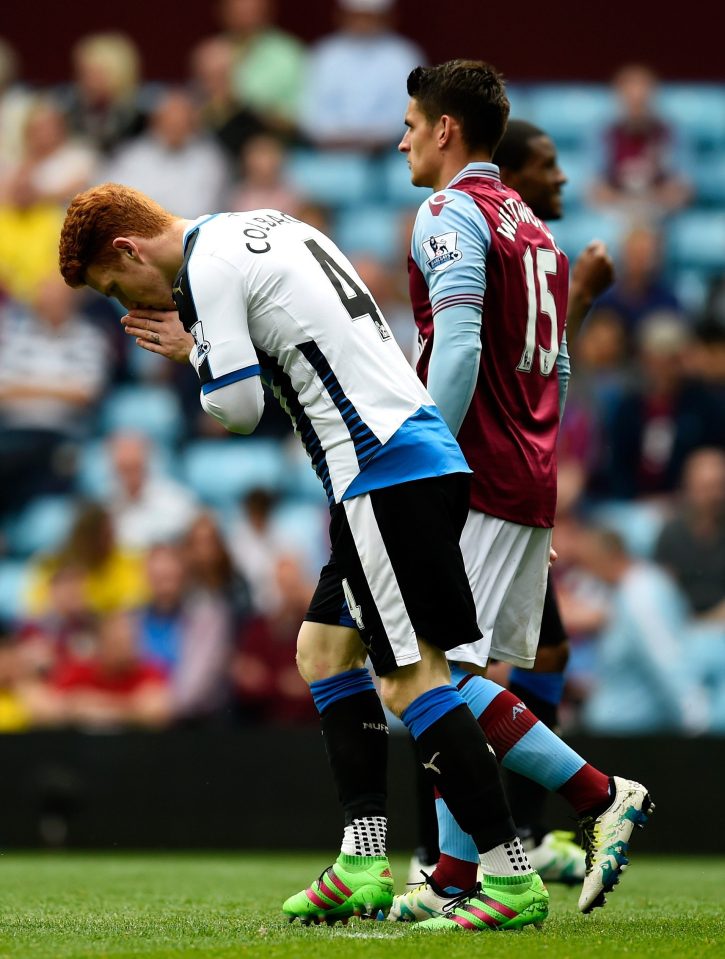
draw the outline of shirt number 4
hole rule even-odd
[[[537,320],[540,314],[546,314],[551,320],[551,346],[548,350],[538,346],[540,373],[546,377],[550,374],[555,365],[559,350],[557,313],[555,301],[548,284],[548,276],[557,274],[557,261],[555,251],[545,248],[536,248],[533,254],[531,247],[527,247],[523,257],[527,291],[528,311],[525,345],[517,370],[528,373],[532,368],[536,351]]]

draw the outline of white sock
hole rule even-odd
[[[481,870],[484,875],[497,876],[519,876],[533,872],[520,839],[517,837],[510,842],[504,843],[480,855]]]
[[[342,853],[355,856],[386,856],[386,843],[387,821],[386,817],[377,816],[354,819],[350,825],[345,827],[343,840],[341,848]]]

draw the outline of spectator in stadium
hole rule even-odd
[[[230,172],[226,156],[216,140],[202,133],[198,109],[191,95],[182,89],[171,89],[161,95],[152,112],[148,130],[125,145],[115,154],[104,171],[103,179],[132,186],[143,191],[181,216],[193,218],[218,211],[229,188]]]
[[[275,8],[273,0],[220,0],[219,17],[224,34],[230,39],[234,47],[233,87],[238,101],[264,119],[265,124],[285,134],[294,135],[299,94],[302,85],[306,61],[306,53],[303,45],[298,39],[274,26]]]
[[[273,612],[252,617],[245,625],[238,639],[237,649],[232,662],[232,672],[240,713],[244,718],[278,724],[316,723],[317,714],[305,683],[301,678],[294,664],[297,633],[314,591],[314,584],[307,579],[297,558],[289,554],[278,557],[274,573],[280,602]]]
[[[96,649],[91,657],[81,660],[68,660],[44,683],[36,684],[29,699],[34,722],[39,725],[76,726],[86,729],[120,729],[128,727],[159,728],[167,725],[171,717],[171,699],[168,680],[163,670],[139,652],[136,620],[129,612],[117,611],[106,615],[100,620]]]
[[[0,309],[0,487],[4,491],[0,501],[0,516],[19,510],[38,494],[68,492],[73,488],[74,449],[89,432],[94,409],[107,381],[110,352],[104,335],[80,311],[81,298],[68,289],[56,273],[39,283],[32,308],[6,305]]]
[[[618,208],[625,216],[655,220],[681,209],[690,202],[694,191],[685,171],[689,169],[684,146],[674,128],[658,115],[655,100],[659,80],[652,70],[641,64],[628,64],[617,71],[612,82],[613,91],[619,103],[619,117],[605,128],[597,139],[596,156],[599,174],[590,190],[590,199],[595,205]]]
[[[55,553],[39,556],[32,560],[26,606],[28,614],[32,616],[44,615],[51,608],[50,583],[58,570],[70,567],[82,571],[85,602],[92,611],[100,615],[138,606],[146,598],[147,592],[143,560],[139,554],[123,550],[116,544],[111,517],[101,505],[92,502],[80,503],[71,529],[66,539]]]
[[[117,541],[122,548],[134,551],[142,551],[159,542],[166,542],[180,538],[189,530],[200,508],[191,490],[154,467],[152,442],[142,434],[121,431],[112,435],[106,440],[112,471],[111,486],[102,499],[111,516]]]
[[[311,52],[309,70],[300,113],[301,128],[312,142],[323,147],[374,150],[392,147],[400,137],[401,119],[406,109],[405,82],[408,73],[426,59],[421,50],[410,41],[394,32],[391,25],[394,0],[337,0],[338,31],[318,42]]]
[[[250,490],[244,497],[239,514],[228,530],[228,544],[236,568],[244,575],[250,586],[253,604],[256,610],[264,614],[273,613],[282,601],[275,572],[280,557],[286,553],[285,544],[281,542],[273,523],[274,512],[279,497],[270,490],[260,487]]]
[[[606,424],[605,443],[610,453],[605,469],[606,488],[610,497],[626,499],[671,493],[677,486],[684,461],[694,449],[704,446],[725,447],[725,426],[717,396],[708,385],[687,375],[688,354],[692,335],[679,318],[666,315],[651,315],[638,332],[638,358],[641,372],[639,382],[624,392],[614,408],[610,422]]]
[[[654,558],[671,573],[686,597],[694,614],[704,619],[725,622],[725,453],[720,449],[704,448],[693,452],[685,462],[682,479],[680,499],[674,514],[661,531],[655,550]]]
[[[24,125],[22,154],[17,163],[8,167],[0,179],[0,201],[25,208],[37,203],[66,204],[75,193],[84,188],[92,181],[99,162],[98,154],[92,146],[72,136],[61,108],[49,98],[38,98],[30,108]]]
[[[32,100],[31,91],[19,80],[20,60],[16,50],[5,40],[0,37],[0,170],[16,162],[20,157],[22,149],[22,133],[25,123],[25,119]]]
[[[205,511],[198,514],[191,524],[182,543],[188,575],[196,588],[226,603],[231,612],[235,637],[253,611],[250,587],[243,575],[235,568],[229,550],[221,533],[218,521],[211,511]]]
[[[31,716],[27,701],[23,693],[23,659],[19,644],[6,623],[0,623],[0,734],[17,732],[25,730],[31,722]]]
[[[163,544],[152,547],[147,553],[145,568],[150,600],[140,610],[139,621],[141,648],[144,655],[163,667],[170,679],[173,717],[176,721],[199,722],[214,716],[227,704],[229,688],[228,671],[231,646],[232,614],[226,600],[203,589],[198,589],[185,564],[183,551],[179,545]]]
[[[143,130],[146,120],[141,88],[141,63],[138,48],[131,38],[120,32],[85,34],[72,49],[73,79],[61,92],[60,103],[66,113],[71,131],[88,139],[102,154],[108,154],[126,140],[137,135]]]
[[[654,564],[636,560],[630,556],[621,537],[610,530],[597,529],[587,532],[581,554],[582,560],[597,577],[614,588],[611,616],[599,640],[597,682],[586,705],[584,717],[587,728],[598,733],[619,734],[644,734],[663,731],[692,733],[703,731],[708,724],[707,703],[704,692],[692,674],[685,634],[687,626],[686,603],[670,578]]]
[[[57,248],[64,206],[74,193],[90,183],[97,168],[98,157],[92,148],[71,138],[68,133],[64,116],[57,106],[47,99],[36,99],[26,112],[22,134],[22,149],[18,158],[0,170],[0,288],[13,297],[27,303],[33,300],[38,286],[49,274],[57,272]]]
[[[301,198],[286,178],[286,150],[280,139],[272,134],[260,133],[249,139],[243,147],[239,157],[240,182],[232,189],[227,207],[233,211],[243,211],[261,209],[276,209],[298,217]]]
[[[666,278],[663,262],[663,234],[658,230],[645,225],[638,225],[631,229],[623,239],[620,248],[615,282],[595,303],[589,322],[603,314],[613,315],[623,326],[629,338],[633,338],[640,324],[651,314],[666,311],[683,315],[683,308],[675,292]]]
[[[57,568],[50,573],[48,584],[48,605],[43,615],[21,621],[16,624],[15,633],[22,645],[23,653],[30,672],[37,678],[46,678],[68,660],[81,661],[88,658],[94,652],[97,627],[97,617],[89,606],[83,570],[79,566],[65,565]]]
[[[192,50],[190,60],[191,87],[200,107],[202,125],[206,131],[213,134],[224,149],[232,162],[236,161],[242,149],[250,138],[267,130],[263,118],[239,101],[233,87],[233,74],[235,50],[232,40],[225,35],[215,35],[199,42]]]

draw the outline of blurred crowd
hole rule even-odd
[[[402,131],[407,73],[427,55],[397,30],[393,0],[337,0],[337,30],[310,47],[276,27],[270,0],[220,0],[218,32],[193,46],[174,86],[146,75],[133,37],[111,32],[81,36],[70,54],[67,83],[39,90],[24,79],[33,72],[0,37],[0,731],[66,726],[87,729],[260,722],[315,722],[312,701],[294,666],[295,637],[327,552],[325,500],[276,403],[270,403],[254,438],[227,436],[199,410],[196,374],[137,349],[121,332],[119,304],[65,287],[57,274],[57,240],[66,205],[76,191],[112,180],[140,188],[179,216],[270,207],[292,213],[332,235],[353,261],[412,362],[415,336],[407,294],[406,256],[415,210],[426,194],[409,186],[406,162],[394,152]],[[677,123],[679,87],[661,110],[666,86],[644,65],[630,64],[598,88],[511,84],[512,116],[538,123],[555,139],[569,184],[564,189],[565,217],[551,228],[572,259],[595,235],[607,241],[617,266],[616,283],[595,304],[571,350],[574,372],[560,438],[560,491],[553,570],[572,647],[564,714],[568,727],[613,732],[725,732],[725,121],[713,112]],[[712,90],[688,91],[706,105]]]

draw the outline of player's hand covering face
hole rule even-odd
[[[127,334],[136,338],[136,344],[145,349],[181,363],[188,362],[190,352],[194,345],[194,339],[184,328],[175,310],[163,311],[148,309],[137,309],[122,317],[121,321]]]

